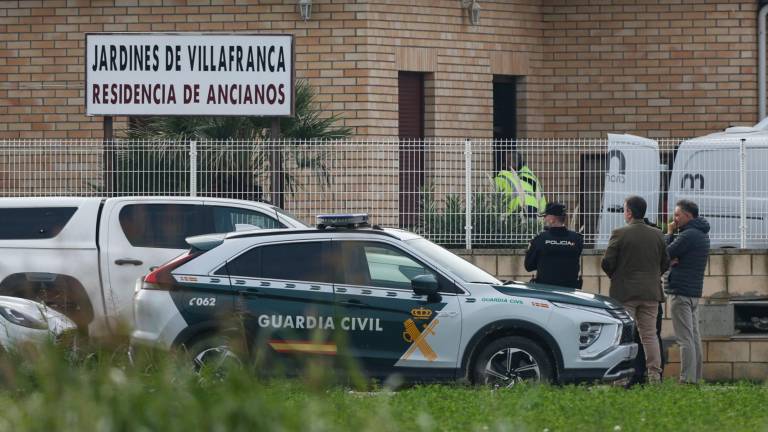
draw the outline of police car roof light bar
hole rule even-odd
[[[359,213],[355,214],[335,214],[317,215],[317,229],[325,229],[326,227],[345,228],[351,228],[366,227],[370,226],[368,220],[368,214],[364,213]]]

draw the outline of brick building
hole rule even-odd
[[[562,137],[603,138],[609,130],[653,137],[693,137],[734,124],[754,124],[757,119],[757,1],[742,0],[479,0],[479,22],[473,23],[461,0],[313,0],[311,17],[305,21],[299,16],[296,0],[41,0],[0,2],[0,138],[101,138],[101,119],[84,116],[84,33],[89,32],[254,32],[293,33],[296,38],[296,74],[316,87],[324,111],[339,113],[358,137],[391,137],[402,136],[503,138],[518,137]],[[125,118],[117,118],[116,129],[125,124]]]
[[[359,138],[425,137],[430,138],[605,138],[607,132],[625,132],[653,138],[679,138],[703,135],[735,124],[752,126],[758,119],[758,6],[755,0],[477,0],[480,21],[474,22],[462,0],[313,0],[310,18],[301,19],[297,0],[33,0],[0,2],[0,139],[102,138],[102,119],[84,116],[85,36],[86,32],[246,32],[290,33],[295,36],[297,77],[311,82],[326,113],[337,113]],[[396,151],[386,156],[364,152],[341,159],[339,171],[387,166],[391,171],[362,186],[347,178],[342,197],[331,203],[343,202],[347,209],[371,211],[382,224],[411,224],[402,213],[415,214],[415,201],[403,204],[404,192],[415,196],[414,182],[397,175],[404,160]],[[561,159],[529,153],[529,161],[549,190],[573,192],[561,201],[596,215],[603,187],[601,182],[578,177],[588,167],[578,156],[589,152],[603,154],[603,149],[557,148]],[[764,250],[711,257],[705,284],[705,300],[749,295],[767,296]],[[706,339],[707,379],[766,379],[768,341],[763,337]],[[529,278],[514,251],[464,252],[470,260],[502,278]],[[598,254],[584,257],[585,291],[607,293],[607,282],[598,269]],[[455,171],[459,179],[443,189],[463,192],[463,152],[443,153],[442,171]],[[311,206],[318,193],[294,196],[296,205]],[[15,181],[0,178],[0,191],[10,190]],[[677,356],[673,348],[668,373],[675,374]],[[19,168],[17,163],[0,169],[8,177]],[[35,176],[24,190],[35,190],[40,183]],[[124,128],[127,118],[116,118],[115,129]],[[483,173],[474,180],[475,189],[488,177]],[[591,167],[593,175],[602,177],[601,167]],[[672,325],[665,322],[665,338]]]

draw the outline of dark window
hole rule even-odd
[[[424,184],[424,151],[422,141],[424,137],[424,107],[425,103],[424,88],[424,74],[409,72],[399,72],[398,79],[399,94],[398,99],[399,136],[400,140],[399,157],[400,161],[399,186],[400,226],[412,226],[418,222],[418,217],[420,190]]]
[[[240,208],[219,206],[213,206],[213,231],[217,233],[223,233],[236,231],[239,224],[244,228],[272,229],[275,228],[285,228],[285,225],[276,220],[275,218],[260,212]]]
[[[437,274],[404,252],[392,246],[382,243],[354,241],[343,241],[341,244],[343,267],[341,274],[342,280],[347,284],[379,287],[384,288],[411,289],[411,282],[417,275],[432,274],[438,278]]]
[[[324,242],[303,242],[271,245],[254,248],[227,263],[227,267],[231,276],[237,276],[285,280],[315,282],[330,282],[329,269],[324,263],[323,249]]]
[[[261,276],[261,247],[256,247],[240,255],[233,260],[228,262],[226,266],[221,268],[215,273],[218,275],[227,275],[257,278]]]
[[[517,138],[517,78],[510,76],[495,76],[493,84],[493,104],[494,172],[513,169],[517,170],[520,168],[514,140]]]
[[[262,273],[264,278],[288,280],[319,282],[330,282],[329,269],[323,263],[323,242],[306,242],[262,246]]]
[[[31,208],[6,208],[0,209],[0,239],[45,239],[55,237],[65,226],[77,209],[76,207],[33,207]]]
[[[580,214],[580,226],[583,227],[582,233],[585,234],[586,244],[593,244],[599,233],[598,223],[602,210],[603,193],[605,185],[605,174],[607,170],[607,161],[604,154],[582,154],[580,160],[580,200],[579,204]],[[619,211],[623,212],[623,208]]]
[[[139,247],[180,249],[188,248],[185,238],[190,236],[211,233],[210,225],[207,221],[204,207],[200,205],[188,204],[135,204],[125,206],[120,213],[119,218],[122,229],[132,246]]]

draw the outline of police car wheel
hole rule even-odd
[[[550,382],[553,376],[551,361],[545,352],[539,345],[527,338],[514,336],[509,336],[494,340],[483,349],[478,356],[474,366],[473,383],[497,388],[507,388],[523,382]]]
[[[229,368],[242,366],[242,362],[236,352],[230,339],[224,336],[210,336],[192,344],[188,351],[193,363],[193,367],[196,373],[206,370],[210,370],[217,374],[222,372]]]

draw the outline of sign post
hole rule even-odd
[[[112,116],[105,116],[103,119],[103,153],[102,157],[103,171],[103,193],[107,196],[114,196],[115,192],[115,168],[114,164],[115,156],[113,125],[113,120]]]

